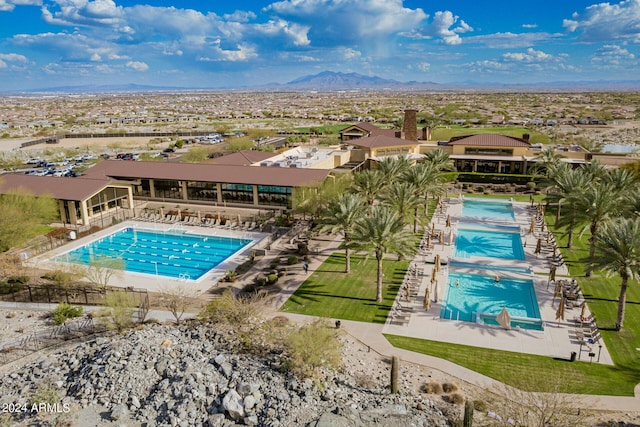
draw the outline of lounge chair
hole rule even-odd
[[[255,221],[254,221],[250,223],[248,230],[252,230],[256,229],[257,225]]]

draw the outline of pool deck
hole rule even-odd
[[[251,250],[270,234],[253,231],[248,231],[233,229],[226,229],[222,227],[208,227],[179,224],[174,224],[155,222],[147,222],[131,220],[120,223],[116,226],[106,228],[91,235],[78,239],[63,246],[30,259],[26,262],[37,269],[54,270],[61,268],[61,264],[67,264],[53,260],[58,256],[71,251],[86,244],[112,234],[117,231],[127,227],[131,227],[156,231],[180,230],[189,233],[207,236],[217,236],[252,239],[254,241],[239,253],[229,258],[196,280],[189,280],[124,271],[117,273],[117,277],[113,277],[112,281],[124,286],[138,288],[143,288],[153,292],[168,290],[178,286],[188,285],[195,295],[204,294],[212,288],[217,286],[219,281],[225,274],[227,270],[235,268],[247,260]]]
[[[514,203],[515,223],[495,222],[496,225],[516,225],[520,227],[526,257],[524,261],[474,257],[464,260],[465,266],[453,267],[458,272],[496,275],[495,271],[483,267],[495,266],[513,267],[513,272],[500,271],[499,276],[532,279],[544,327],[543,331],[509,329],[440,318],[440,311],[446,295],[447,278],[449,270],[448,261],[436,275],[437,281],[431,285],[432,272],[436,255],[446,262],[452,257],[455,239],[456,225],[462,214],[462,200],[456,198],[448,201],[434,216],[432,226],[436,233],[444,231],[444,243],[434,242],[429,249],[421,250],[413,261],[419,273],[415,285],[419,287],[408,300],[400,294],[395,302],[413,310],[404,312],[404,317],[389,317],[383,329],[383,333],[510,351],[568,359],[574,351],[580,360],[590,360],[589,353],[596,353],[591,361],[606,364],[614,364],[602,339],[602,349],[597,345],[591,348],[577,337],[575,318],[579,317],[581,309],[577,307],[565,310],[565,320],[556,320],[556,313],[560,298],[554,298],[554,285],[549,286],[548,278],[552,254],[551,243],[546,244],[547,231],[536,225],[533,234],[529,234],[532,218],[536,211],[529,203]],[[431,286],[430,292],[432,302],[429,311],[423,307],[425,292]],[[569,273],[565,265],[558,266],[555,275],[559,278],[568,277]],[[538,239],[542,239],[541,254],[535,254]],[[452,227],[446,227],[447,218],[450,214]],[[532,273],[517,272],[527,266]],[[487,222],[476,221],[480,225],[491,225]],[[454,233],[453,238],[449,238],[449,232]],[[464,219],[465,223],[474,222]]]

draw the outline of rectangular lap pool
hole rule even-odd
[[[445,302],[442,306],[440,316],[441,318],[494,325],[498,324],[494,319],[505,306],[512,318],[511,326],[524,329],[539,330],[543,329],[539,308],[532,280],[509,278],[501,278],[499,282],[495,281],[494,277],[471,274],[450,272],[448,279]]]
[[[104,257],[112,259],[122,259],[126,271],[155,275],[188,280],[196,280],[231,256],[242,250],[254,240],[216,236],[209,236],[180,232],[148,230],[144,229],[125,228],[110,235],[101,238],[55,258],[56,261],[89,265],[92,259],[100,259]]]
[[[470,200],[466,199],[463,201],[462,212],[462,217],[468,219],[472,219],[484,221],[488,221],[511,222],[515,221],[515,217],[513,207],[510,202],[483,201]]]
[[[505,227],[504,230],[498,229],[466,229],[462,228],[458,229],[455,244],[455,257],[460,258],[469,258],[473,256],[498,258],[514,260],[525,260],[526,258],[519,230]]]

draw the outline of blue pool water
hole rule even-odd
[[[511,203],[503,202],[478,201],[467,199],[463,201],[462,212],[462,216],[463,218],[487,221],[497,221],[504,222],[515,221],[515,217],[513,207]]]
[[[105,257],[113,259],[120,258],[124,261],[124,267],[126,271],[192,280],[196,280],[229,257],[249,244],[253,240],[215,236],[208,236],[175,232],[146,230],[126,228],[57,257],[55,261],[70,262],[80,264],[89,265],[91,259],[98,259]]]
[[[524,279],[502,278],[497,283],[493,277],[472,274],[451,272],[448,277],[446,299],[441,310],[440,317],[470,322],[476,322],[477,313],[486,313],[480,316],[480,322],[497,325],[494,317],[506,306],[512,318],[512,327],[519,326],[523,329],[542,329],[542,325],[539,308],[532,280]],[[459,286],[455,285],[457,279]]]
[[[503,230],[497,229],[458,229],[455,244],[455,257],[460,258],[468,258],[473,256],[488,257],[516,260],[524,260],[526,259],[520,234],[507,228]]]

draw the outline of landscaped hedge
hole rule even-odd
[[[466,173],[459,173],[457,178],[458,182],[497,184],[508,184],[525,185],[532,180],[538,184],[546,177],[539,175],[532,176],[532,175],[507,174],[489,173]]]

